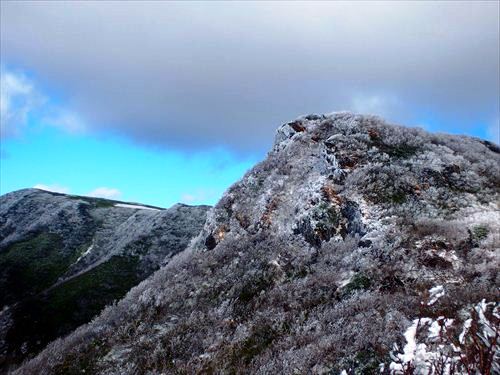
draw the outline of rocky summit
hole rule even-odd
[[[60,194],[34,189],[26,189],[7,194],[0,198],[0,333],[0,366],[4,370],[35,354],[56,338],[69,333],[80,325],[88,322],[107,305],[124,296],[128,290],[153,273],[171,257],[184,249],[192,237],[199,233],[206,218],[207,206],[194,207],[179,205],[166,209],[101,199]]]
[[[417,129],[391,125],[378,118],[344,113],[327,115],[309,115],[280,126],[270,154],[230,188],[208,215],[204,227],[186,249],[169,259],[161,269],[132,289],[121,301],[106,308],[96,319],[48,345],[40,354],[17,369],[16,374],[196,374],[499,374],[499,341],[500,169],[500,149],[494,144],[471,137],[433,134]],[[79,258],[92,243],[92,236],[81,233]],[[136,211],[136,221],[127,224],[127,233],[138,226],[145,211]],[[2,227],[10,228],[5,238],[16,238],[16,226],[5,222]],[[64,219],[65,225],[82,225],[84,218],[72,220],[71,214]],[[72,240],[61,227],[61,244]],[[61,275],[79,275],[69,265]],[[2,257],[14,252],[2,250]]]

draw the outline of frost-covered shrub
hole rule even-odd
[[[167,265],[92,323],[66,339],[53,345],[19,371],[53,372],[70,362],[74,369],[92,357],[93,371],[109,374],[146,373],[358,374],[384,372],[438,371],[459,367],[453,345],[444,342],[444,330],[457,339],[461,331],[453,330],[474,317],[470,309],[482,300],[498,301],[499,222],[497,201],[499,190],[498,177],[485,171],[499,171],[500,155],[482,142],[465,137],[432,135],[418,129],[389,126],[379,119],[343,113],[324,116],[308,116],[283,125],[278,131],[274,146],[267,159],[257,165],[230,189],[210,213],[204,228],[186,251],[171,259]],[[481,347],[463,351],[477,369],[481,368]],[[475,241],[470,235],[478,224],[490,228],[487,236]]]
[[[438,374],[446,375],[459,374],[497,374],[500,370],[500,313],[498,303],[491,302],[487,304],[484,300],[479,303],[469,312],[468,317],[463,323],[441,316],[436,319],[422,317],[414,320],[412,324],[405,333],[406,344],[401,352],[396,345],[396,353],[392,355],[392,361],[389,367],[391,374],[413,374],[417,375]]]

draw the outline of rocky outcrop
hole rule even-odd
[[[279,127],[271,153],[228,190],[209,215],[201,232],[184,251],[89,324],[80,328],[68,337],[50,344],[39,356],[19,369],[19,374],[85,372],[107,374],[164,373],[261,373],[302,374],[447,373],[452,369],[464,372],[484,373],[497,371],[498,305],[499,228],[500,156],[490,145],[470,137],[431,134],[422,130],[390,125],[375,117],[340,113],[329,115],[309,115]]]
[[[88,322],[107,305],[120,298],[131,288],[150,275],[173,256],[183,250],[202,227],[208,207],[204,206],[193,207],[179,204],[167,209],[130,204],[102,199],[65,195],[34,189],[26,189],[0,196],[0,310],[0,363],[4,366],[18,362],[42,349],[48,342],[71,331],[81,324]]]

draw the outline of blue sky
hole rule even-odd
[[[2,141],[2,149],[0,189],[2,194],[26,187],[38,187],[49,190],[80,195],[89,195],[167,207],[179,202],[190,204],[215,204],[225,189],[240,178],[257,161],[258,155],[235,159],[231,153],[221,148],[196,152],[183,152],[138,146],[121,137],[108,135],[97,136],[93,134],[72,134],[57,128],[38,124],[36,118],[31,120],[21,136]]]
[[[443,132],[472,135],[499,143],[500,69],[499,3],[495,1],[401,2],[121,2],[61,2],[41,1],[1,1],[0,66],[1,85],[0,158],[0,193],[33,186],[76,194],[94,195],[167,207],[177,202],[214,204],[225,190],[265,155],[272,143],[276,127],[301,115],[345,110],[382,116],[392,122]]]
[[[55,192],[100,197],[165,207],[169,207],[177,203],[214,205],[228,187],[242,177],[247,170],[264,157],[263,147],[253,152],[238,153],[220,145],[198,148],[192,147],[184,148],[139,142],[116,131],[89,129],[78,114],[68,110],[63,93],[56,89],[40,84],[35,73],[20,69],[12,65],[2,65],[2,136],[0,144],[0,193],[3,194],[20,189],[34,187]]]

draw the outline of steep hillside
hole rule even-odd
[[[0,196],[0,322],[0,367],[19,362],[42,349],[47,343],[89,321],[108,304],[124,296],[127,291],[159,268],[165,260],[183,250],[193,236],[198,234],[206,219],[207,206],[194,207],[178,205],[166,210],[148,206],[133,205],[102,199],[57,194],[35,189],[26,189]]]
[[[310,115],[279,127],[269,156],[231,187],[209,214],[204,229],[188,249],[170,260],[166,266],[131,291],[117,305],[107,308],[97,319],[65,338],[50,344],[40,355],[19,369],[18,374],[46,373],[155,374],[160,373],[359,374],[498,373],[499,292],[500,218],[500,149],[491,143],[468,137],[432,134],[421,130],[389,125],[377,118],[341,113],[326,116]]]

